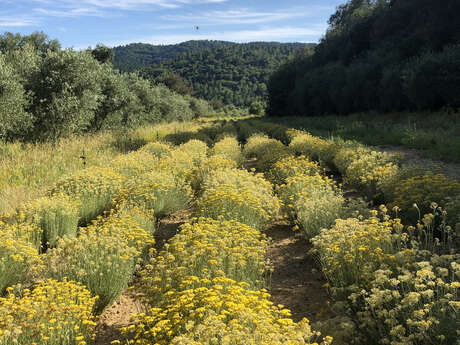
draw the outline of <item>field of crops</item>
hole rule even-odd
[[[254,119],[166,125],[143,132],[136,149],[126,153],[97,154],[91,164],[77,166],[35,189],[42,194],[16,205],[0,215],[0,345],[24,344],[93,344],[96,338],[98,317],[129,288],[146,310],[132,315],[130,323],[111,344],[178,344],[197,345],[328,344],[387,345],[460,344],[458,327],[460,262],[458,251],[460,232],[460,183],[441,174],[405,164],[401,157],[377,151],[353,141],[325,140],[305,132]],[[283,219],[311,245],[310,256],[316,258],[334,302],[334,316],[311,325],[307,318],[294,320],[289,306],[276,305],[270,293],[270,276],[273,268],[266,255],[270,240],[264,232],[271,223]],[[164,245],[158,246],[156,234],[161,220],[186,209],[192,215]],[[2,170],[5,177],[15,168],[7,166]]]

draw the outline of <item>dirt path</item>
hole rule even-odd
[[[292,311],[292,317],[296,322],[306,316],[311,322],[325,320],[334,316],[329,306],[332,302],[328,293],[327,289],[324,285],[326,282],[313,257],[307,253],[311,247],[300,232],[294,232],[288,222],[284,221],[278,221],[268,228],[265,232],[272,240],[267,253],[268,258],[274,267],[274,271],[271,278],[270,292],[274,303],[283,305]]]
[[[430,170],[437,173],[441,173],[448,177],[455,179],[460,180],[460,164],[443,162],[442,161],[425,157],[420,150],[407,148],[400,146],[383,146],[379,149],[385,152],[392,153],[401,154],[403,158],[403,163],[411,165],[416,165],[421,166]]]
[[[136,295],[135,291],[128,289],[109,307],[105,309],[99,317],[96,329],[96,334],[95,345],[109,345],[113,340],[120,339],[121,334],[120,329],[125,326],[129,325],[131,315],[137,313],[145,312],[146,307],[136,299]],[[191,212],[187,211],[180,211],[173,214],[166,218],[162,219],[155,234],[155,249],[159,252],[167,241],[176,234],[180,226],[190,219]]]

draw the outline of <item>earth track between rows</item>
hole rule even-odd
[[[141,303],[136,297],[136,293],[133,289],[128,288],[111,306],[107,307],[99,317],[96,329],[95,345],[110,345],[112,340],[121,339],[121,328],[129,325],[131,316],[133,314],[145,312],[147,307]],[[154,235],[155,239],[155,248],[158,254],[163,248],[165,243],[177,233],[181,225],[189,221],[191,214],[191,210],[177,211],[159,222],[159,226]]]
[[[298,321],[305,317],[312,322],[321,321],[331,318],[335,316],[330,307],[332,303],[326,285],[326,281],[317,264],[313,256],[308,253],[311,246],[299,231],[292,231],[292,225],[285,221],[276,221],[265,232],[272,240],[267,252],[267,257],[273,266],[274,270],[271,276],[269,291],[275,304],[281,304],[291,310],[294,321]]]

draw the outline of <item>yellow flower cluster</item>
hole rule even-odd
[[[112,198],[118,194],[122,186],[123,179],[120,175],[109,169],[92,167],[85,169],[59,180],[50,191],[50,195],[65,194],[80,201],[80,222],[84,224],[89,222],[104,211],[109,208],[112,202]]]
[[[249,138],[245,146],[244,145],[243,153],[246,158],[257,158],[256,165],[257,169],[264,172],[268,171],[272,166],[275,163],[280,159],[291,153],[290,149],[279,141],[275,139],[268,138],[267,136],[259,134],[255,134]]]
[[[257,291],[249,290],[246,283],[238,283],[226,277],[217,277],[210,281],[206,278],[204,282],[198,281],[197,285],[209,285],[209,287],[191,287],[182,291],[166,294],[160,308],[151,308],[147,314],[135,315],[137,321],[136,325],[126,327],[123,331],[134,335],[134,339],[129,343],[138,344],[157,344],[161,345],[174,344],[227,344],[239,345],[254,344],[289,345],[312,344],[320,335],[311,330],[308,320],[304,319],[298,323],[294,323],[290,317],[290,311],[273,305],[269,300],[269,295],[265,290]],[[332,339],[327,336],[321,344],[330,344]]]
[[[349,299],[354,307],[358,307],[363,310],[357,314],[361,331],[362,343],[378,340],[377,344],[397,344],[418,345],[427,344],[435,342],[439,344],[455,344],[458,340],[458,314],[460,307],[458,299],[460,268],[458,255],[445,255],[441,256],[433,256],[430,261],[419,261],[407,267],[396,267],[395,271],[387,269],[381,269],[374,272],[369,290],[362,290],[350,295]]]
[[[353,162],[361,157],[368,155],[372,150],[352,141],[346,141],[340,143],[333,158],[332,162],[335,169],[343,175],[345,175],[348,167]]]
[[[128,153],[128,154],[121,155],[110,162],[110,168],[115,172],[127,178],[132,178],[139,175],[149,172],[158,164],[158,158],[154,155],[145,150],[141,150]]]
[[[222,156],[226,158],[235,162],[237,166],[241,166],[244,162],[244,158],[241,151],[241,148],[236,138],[234,137],[227,136],[215,143],[210,153],[211,156]]]
[[[171,151],[174,150],[172,146],[166,143],[158,142],[150,142],[141,148],[139,151],[144,152],[146,152],[158,158],[161,158],[166,157],[171,155]]]
[[[80,282],[86,286],[94,296],[99,296],[95,307],[98,312],[115,300],[126,288],[131,279],[136,267],[136,259],[140,253],[136,248],[129,247],[127,243],[116,237],[102,233],[93,233],[89,234],[81,234],[78,238],[72,239],[65,238],[60,240],[57,247],[48,251],[45,256],[46,274],[50,277],[61,280],[65,278]]]
[[[319,191],[329,194],[339,193],[339,190],[335,184],[335,182],[329,178],[318,173],[310,174],[301,173],[286,178],[284,183],[276,187],[277,193],[283,202],[288,213],[290,215],[294,217],[296,212],[292,212],[294,205],[299,199],[301,197],[310,195],[314,192]]]
[[[191,158],[194,164],[194,165],[198,166],[206,159],[207,155],[208,145],[204,142],[199,140],[193,139],[181,145],[176,149],[184,153]]]
[[[27,202],[16,209],[16,211],[4,216],[3,219],[9,223],[30,223],[39,227],[42,231],[43,243],[40,244],[43,248],[54,247],[58,239],[64,236],[75,237],[78,229],[79,209],[80,205],[78,201],[71,200],[70,196],[64,195],[57,195],[52,197],[44,197]]]
[[[24,282],[30,279],[34,272],[40,267],[41,259],[36,248],[35,248],[28,242],[26,240],[16,236],[11,231],[4,229],[0,231],[1,240],[0,243],[0,296],[6,288],[12,285]]]
[[[314,160],[320,161],[322,165],[329,166],[333,159],[335,155],[335,151],[336,149],[335,145],[331,142],[312,135],[306,132],[299,133],[295,133],[289,145],[289,146],[295,153],[304,155]]]
[[[154,211],[155,216],[162,217],[175,211],[187,208],[192,198],[192,192],[191,188],[183,179],[175,177],[172,173],[165,170],[151,170],[153,171],[134,177],[126,182],[124,189],[120,194],[120,202],[125,201]]]
[[[264,259],[266,248],[268,244],[265,235],[249,226],[233,221],[222,221],[202,218],[193,224],[184,224],[178,233],[167,244],[164,251],[153,257],[140,273],[141,279],[137,285],[137,289],[151,305],[157,305],[168,291],[175,291],[182,290],[184,281],[195,281],[199,278],[202,285],[204,279],[211,280],[216,277],[224,275],[234,280],[247,282],[253,288],[261,287],[264,282],[265,264]]]
[[[149,217],[149,211],[135,206],[133,207],[123,207],[123,205],[121,210],[112,210],[110,215],[106,217],[100,217],[89,226],[81,229],[80,233],[89,235],[98,236],[99,233],[113,237],[114,241],[119,240],[123,241],[128,244],[128,246],[136,248],[141,254],[148,247],[154,246],[155,241],[153,235],[155,228],[155,218],[152,211]]]
[[[0,236],[3,236],[3,234],[7,233],[11,234],[14,238],[24,240],[31,244],[34,249],[38,252],[42,250],[42,246],[43,230],[35,224],[27,223],[14,223],[10,224],[0,221]]]
[[[202,192],[202,184],[207,178],[209,174],[214,173],[219,170],[226,169],[233,169],[237,168],[237,163],[233,160],[231,160],[222,155],[214,155],[205,159],[200,165],[193,168],[188,176],[188,180],[194,191],[198,192]]]
[[[348,185],[360,191],[371,199],[373,199],[382,194],[380,187],[387,180],[393,181],[397,174],[399,169],[395,164],[391,162],[392,157],[389,154],[373,151],[361,155],[349,163],[345,173],[344,182]]]
[[[320,167],[316,162],[312,162],[310,159],[305,156],[293,157],[295,156],[288,156],[281,159],[276,162],[268,173],[267,176],[269,180],[273,183],[278,185],[286,183],[286,179],[289,177],[292,177],[296,175],[314,175],[323,171]]]
[[[345,201],[340,191],[332,180],[325,176],[320,175],[317,170],[312,170],[318,166],[304,158],[300,156],[298,162],[296,158],[287,158],[285,163],[279,161],[276,165],[280,167],[279,174],[284,174],[286,177],[283,184],[277,186],[277,192],[284,204],[284,209],[289,218],[290,218],[300,225],[307,239],[311,238],[318,234],[321,228],[331,226],[337,218],[343,215]]]
[[[397,206],[399,207],[408,214],[411,209],[413,217],[414,215],[417,220],[418,218],[417,210],[413,209],[413,204],[416,204],[422,214],[429,212],[431,203],[434,202],[443,205],[447,197],[455,197],[460,195],[460,184],[458,181],[450,179],[441,174],[427,173],[423,175],[410,177],[402,180],[396,181],[393,187],[394,192],[393,193],[396,197],[389,205],[390,208]]]
[[[372,217],[368,219],[349,218],[344,220],[337,219],[335,225],[330,229],[323,229],[320,234],[312,239],[314,250],[318,255],[324,272],[333,287],[345,288],[354,284],[358,286],[366,286],[372,276],[373,272],[378,269],[384,264],[391,264],[394,257],[392,254],[394,253],[392,232],[395,229],[401,230],[402,226],[398,219],[390,220],[391,219],[380,220],[376,217]]]
[[[29,345],[33,344],[48,345],[58,345],[67,344],[84,345],[90,342],[94,335],[94,329],[96,324],[92,315],[92,311],[96,298],[91,296],[88,290],[80,284],[65,280],[61,282],[51,279],[38,283],[31,291],[26,289],[21,292],[21,298],[11,292],[4,298],[0,298],[0,345]]]
[[[254,174],[244,170],[232,169],[221,169],[208,175],[203,184],[203,195],[198,201],[198,205],[197,215],[201,217],[229,220],[233,219],[248,225],[260,230],[268,221],[278,214],[279,208],[279,200],[273,195],[272,186],[259,174]]]

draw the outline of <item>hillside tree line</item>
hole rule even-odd
[[[268,114],[279,116],[299,115],[303,116],[329,114],[346,114],[373,111],[401,111],[434,110],[446,107],[456,109],[460,106],[460,22],[457,17],[460,10],[460,1],[456,0],[435,1],[431,0],[351,0],[337,8],[336,12],[329,18],[329,27],[325,35],[314,49],[314,53],[295,57],[283,65],[272,75],[268,84]]]
[[[184,96],[172,91],[164,85],[155,85],[133,73],[122,73],[112,67],[113,53],[111,49],[100,45],[93,49],[78,51],[70,49],[62,49],[58,41],[50,39],[46,34],[39,32],[26,36],[6,32],[0,36],[0,139],[31,141],[54,140],[68,135],[115,128],[131,128],[142,124],[176,120],[188,120],[194,117],[205,115],[210,111],[207,102],[188,96]]]

